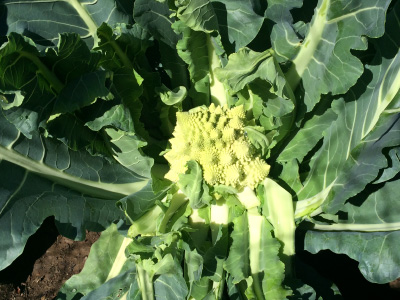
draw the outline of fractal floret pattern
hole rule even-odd
[[[166,153],[165,157],[171,165],[170,170],[165,177],[170,180],[175,182],[179,180],[179,175],[187,171],[186,163],[190,160],[198,161],[203,171],[203,178],[210,186],[219,184],[231,186],[239,189],[246,186],[254,188],[268,175],[270,167],[260,156],[245,134],[246,117],[243,106],[238,106],[231,109],[211,104],[209,108],[204,107],[198,107],[187,112],[177,112],[177,123],[171,139],[171,150]]]

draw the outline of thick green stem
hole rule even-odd
[[[118,55],[122,61],[125,67],[130,68],[128,69],[133,69],[133,65],[131,61],[128,57],[125,52],[123,52],[119,45],[118,45],[116,41],[112,40],[110,43],[115,51]]]
[[[243,206],[247,209],[251,209],[251,208],[259,206],[261,204],[259,199],[257,197],[252,189],[248,187],[245,187],[242,191],[237,194],[239,200]]]
[[[214,296],[212,299],[223,299],[224,288],[225,284],[225,280],[223,279],[220,281],[212,281],[212,285],[211,289]],[[224,278],[225,276],[226,271],[224,269],[221,276],[221,278]]]
[[[295,254],[295,233],[296,227],[294,221],[294,211],[292,198],[291,194],[284,189],[277,183],[268,178],[263,182],[264,190],[264,196],[265,200],[264,209],[264,213],[274,228],[275,237],[283,244],[282,256],[281,258],[285,265],[285,270],[287,275],[292,274],[292,259]]]
[[[247,211],[249,238],[250,263],[250,267],[253,280],[253,290],[256,296],[256,299],[264,299],[264,295],[259,276],[262,272],[260,269],[260,264],[261,242],[262,224],[263,226],[264,217],[259,214],[257,206],[252,208]]]
[[[216,204],[212,205],[211,206],[211,212],[210,225],[212,236],[212,242],[214,245],[217,240],[218,235],[221,224],[223,226],[227,226],[229,221],[229,208],[227,204],[226,204],[224,200],[219,200]]]
[[[306,38],[303,43],[299,52],[295,59],[293,60],[292,65],[286,75],[287,80],[289,83],[293,91],[295,91],[304,73],[307,69],[310,63],[314,57],[315,52],[322,38],[322,34],[324,30],[326,24],[327,16],[327,11],[330,4],[330,0],[323,0],[320,6],[316,11],[315,18],[312,23],[310,29]]]
[[[345,231],[368,232],[379,232],[396,231],[400,230],[400,222],[393,223],[388,223],[366,224],[333,224],[329,225],[319,224],[314,224],[310,225],[313,230],[332,231]]]
[[[36,56],[24,51],[20,51],[20,55],[27,58],[33,62],[38,68],[39,70],[38,72],[44,76],[46,80],[50,83],[51,87],[58,93],[61,91],[64,86],[64,84],[48,69],[46,65],[44,65],[42,61]]]
[[[111,38],[108,42],[117,54],[118,56],[121,60],[124,66],[130,69],[133,69],[133,65],[131,61],[126,54],[121,48],[115,40],[111,40]],[[103,35],[106,39],[107,37]]]
[[[228,104],[228,98],[226,90],[223,83],[218,80],[215,74],[215,69],[222,67],[221,62],[216,52],[210,37],[211,36],[207,35],[207,45],[209,64],[210,89],[210,94],[211,102],[217,105],[223,106]]]
[[[91,16],[87,11],[82,4],[82,3],[77,0],[68,0],[69,4],[74,8],[84,22],[88,28],[88,33],[93,37],[94,41],[94,47],[97,47],[98,43],[97,30],[97,25],[94,21]]]
[[[153,282],[151,277],[141,264],[142,263],[138,263],[137,266],[137,278],[139,286],[139,288],[141,292],[142,300],[153,300],[155,299],[154,294]]]

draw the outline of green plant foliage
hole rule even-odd
[[[318,277],[314,269],[296,258],[296,251],[318,252],[327,249],[358,261],[361,273],[371,282],[387,283],[400,277],[400,240],[398,192],[400,164],[400,3],[396,0],[243,1],[225,0],[176,0],[20,1],[2,0],[0,7],[0,269],[5,269],[21,254],[27,240],[48,216],[54,216],[60,233],[74,240],[84,240],[86,230],[102,231],[101,237],[93,246],[83,271],[69,279],[61,289],[56,299],[197,299],[340,299],[340,292],[332,282]]]

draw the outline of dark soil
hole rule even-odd
[[[0,300],[52,300],[65,281],[75,274],[81,271],[88,256],[91,246],[99,237],[100,233],[88,232],[85,241],[73,241],[58,234],[53,218],[48,218],[34,235],[29,238],[24,252],[11,266],[0,272]],[[344,255],[338,255],[328,251],[322,251],[316,255],[304,251],[298,252],[298,257],[307,264],[313,266],[320,276],[324,276],[336,283],[345,300],[353,300],[357,299],[368,300],[400,300],[400,279],[389,284],[380,285],[371,283],[364,279],[357,267],[358,263]]]
[[[97,240],[100,234],[93,232],[87,232],[85,241],[75,241],[65,238],[58,234],[53,218],[48,218],[34,235],[29,238],[23,254],[17,259],[7,268],[0,272],[0,300],[50,300],[54,298],[61,287],[71,276],[81,271],[89,253],[91,245]]]

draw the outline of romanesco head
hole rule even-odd
[[[245,135],[244,128],[246,124],[245,112],[243,106],[238,106],[231,109],[211,104],[209,108],[204,107],[198,107],[186,112],[177,112],[177,123],[173,133],[174,137],[170,139],[171,150],[166,153],[165,157],[171,165],[170,170],[165,177],[170,180],[175,182],[179,179],[178,175],[183,173],[187,170],[186,163],[190,160],[197,161],[202,168],[204,180],[210,185],[228,185],[239,189],[246,186],[254,188],[268,175],[270,167],[265,161],[261,159],[257,151]]]

